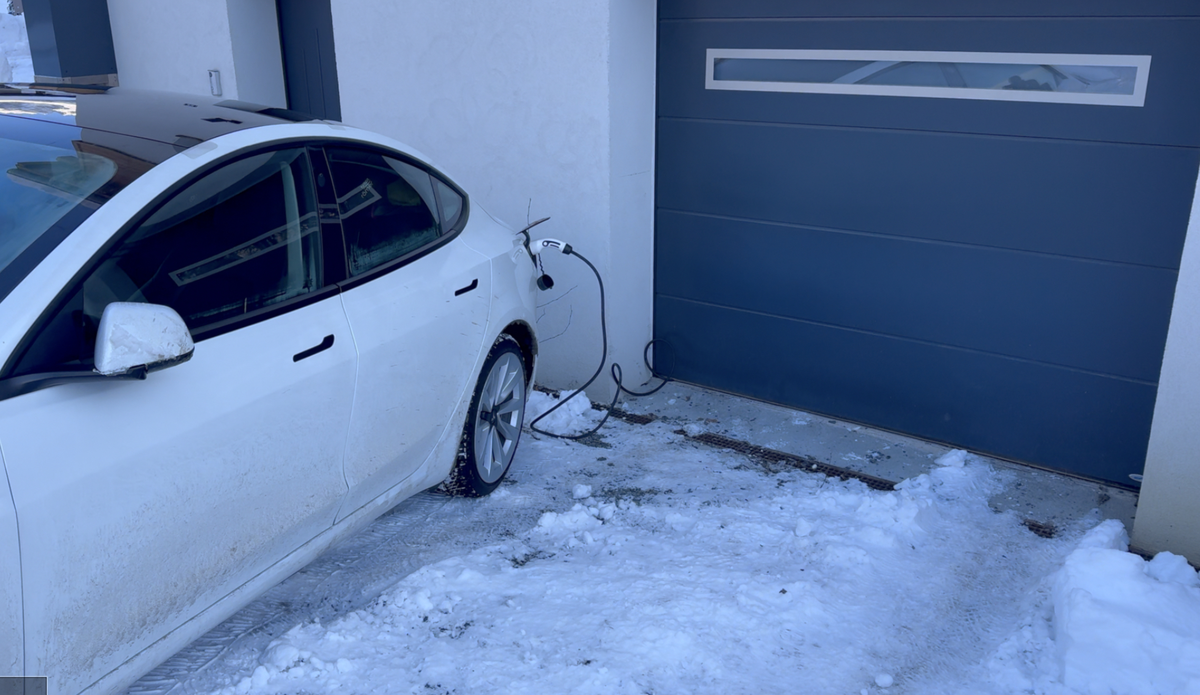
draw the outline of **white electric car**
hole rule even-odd
[[[465,191],[411,149],[384,136],[245,103],[121,89],[0,87],[0,463],[0,677],[47,677],[50,695],[116,692],[270,587],[407,496],[443,482],[468,495],[485,495],[502,482],[517,445],[536,356],[534,264],[520,236],[471,204]]]

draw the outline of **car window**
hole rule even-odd
[[[436,187],[441,205],[443,229],[448,230],[455,229],[459,223],[463,214],[464,200],[460,194],[441,180],[435,179]]]
[[[442,228],[439,222],[431,177],[427,172],[410,164],[376,152],[349,148],[327,147],[326,151],[345,236],[350,275],[359,275],[430,246],[440,237]]]
[[[91,365],[96,328],[105,306],[118,300],[168,305],[179,313],[192,332],[240,318],[322,287],[321,238],[307,150],[300,148],[260,153],[231,162],[187,185],[140,223],[88,274],[44,328],[17,367],[17,374]]]

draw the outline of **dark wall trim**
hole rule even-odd
[[[107,3],[93,0],[26,0],[23,5],[35,74],[38,79],[53,78],[75,82],[80,78],[89,78],[102,84],[113,84],[113,80],[107,78],[116,74],[117,70]]]

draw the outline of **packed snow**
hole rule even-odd
[[[569,393],[554,396],[538,391],[531,391],[527,403],[526,422],[545,432],[564,435],[576,435],[594,428],[603,414],[593,409],[590,401],[584,393],[569,398]]]
[[[948,452],[929,469],[888,492],[703,446],[689,439],[682,421],[643,425],[612,422],[586,445],[525,433],[509,481],[484,500],[462,501],[493,516],[530,520],[493,543],[420,567],[359,609],[294,626],[255,654],[186,686],[186,691],[233,694],[302,693],[957,693],[1200,693],[1200,578],[1183,559],[1165,552],[1149,562],[1127,552],[1124,526],[1093,513],[1049,540],[1033,535],[1012,512],[994,512],[987,500],[1013,482],[1011,472],[996,470],[962,451]],[[589,407],[555,424],[579,432],[595,420]],[[530,405],[545,410],[554,399],[534,393]]]
[[[1164,693],[1200,693],[1200,579],[1184,558],[1167,552],[1160,553],[1149,562],[1127,552],[1127,535],[1121,523],[1110,520],[1096,527],[1078,544],[1054,579],[1053,595],[1055,638],[1059,665],[1065,684],[1078,692],[1147,694]]]
[[[34,75],[29,43],[26,31],[24,15],[12,15],[5,11],[0,11],[0,82],[34,82]]]

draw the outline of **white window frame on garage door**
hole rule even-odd
[[[1110,55],[980,52],[836,50],[762,49],[729,49],[711,48],[706,51],[706,89],[719,90],[861,95],[988,100],[1074,104],[1143,107],[1151,59],[1150,55]],[[856,73],[875,67],[888,68],[899,63],[929,63],[955,66],[1012,65],[1028,65],[1031,70],[1050,68],[1056,70],[1111,68],[1133,68],[1135,72],[1132,88],[1125,81],[1120,93],[1099,93],[1072,91],[1044,91],[1003,86],[984,88],[844,83]],[[818,62],[851,61],[873,64],[849,71],[840,77],[823,81],[786,81],[726,79],[716,77],[716,64],[725,60],[754,61],[801,61]]]

